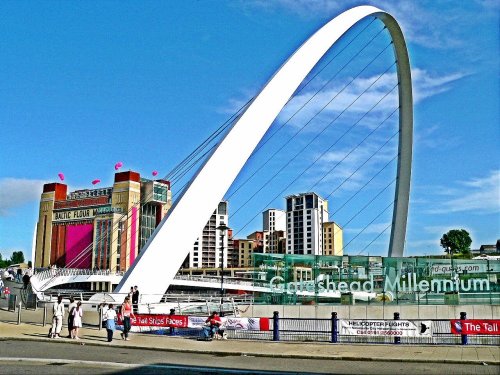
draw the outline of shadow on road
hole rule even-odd
[[[126,374],[135,375],[168,373],[174,375],[180,375],[220,374],[236,374],[240,375],[273,374],[279,375],[304,374],[319,374],[312,372],[300,372],[278,371],[274,370],[270,371],[262,370],[253,370],[232,368],[216,367],[202,367],[178,365],[168,365],[159,363],[157,364],[153,364],[127,369],[109,372],[109,374]]]

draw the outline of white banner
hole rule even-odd
[[[339,321],[340,335],[383,336],[418,337],[428,337],[432,336],[432,321],[417,321],[403,320],[354,320],[340,319]]]
[[[199,328],[201,329],[205,324],[207,317],[193,316],[188,316],[188,328]]]
[[[220,326],[224,329],[235,330],[260,330],[260,318],[243,318],[225,317],[221,317],[222,325]],[[188,319],[188,328],[202,328],[205,324],[207,317],[189,316]]]

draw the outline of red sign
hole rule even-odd
[[[451,331],[453,334],[480,335],[500,335],[500,320],[451,320]]]
[[[186,328],[188,325],[188,317],[181,315],[168,315],[146,314],[135,314],[135,319],[131,317],[131,326],[146,326],[163,327],[167,327]],[[117,322],[118,325],[123,325],[123,321],[120,315]]]

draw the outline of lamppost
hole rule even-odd
[[[220,264],[221,276],[221,285],[220,289],[221,297],[221,311],[222,313],[222,308],[224,292],[223,281],[224,283],[224,239],[225,233],[228,228],[225,223],[221,223],[216,229],[220,231],[221,237],[221,248],[220,252],[221,254],[220,258],[221,258]]]

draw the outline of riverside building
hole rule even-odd
[[[338,256],[343,256],[343,231],[341,227],[336,223],[332,221],[323,223],[323,238],[324,244],[323,255]]]
[[[263,253],[282,253],[283,251],[282,247],[283,241],[285,237],[286,227],[286,212],[282,210],[276,209],[269,209],[263,212]]]
[[[323,223],[328,222],[328,202],[320,197],[315,193],[311,192],[297,195],[286,196],[286,216],[287,220],[286,225],[286,254],[304,254],[321,255],[324,249],[323,240]]]
[[[115,173],[113,186],[100,188],[79,190],[68,193],[68,186],[63,183],[51,183],[45,184],[41,195],[39,215],[36,233],[35,267],[46,267],[51,266],[87,269],[103,269],[115,271],[126,271],[132,264],[154,229],[165,215],[171,205],[170,182],[163,180],[150,180],[141,178],[139,173],[131,171]]]
[[[228,221],[228,205],[226,201],[221,201],[218,206],[211,216],[200,234],[199,238],[195,243],[184,263],[184,268],[220,268],[222,263],[224,267],[228,267],[228,254],[231,261],[233,257],[232,248],[232,234],[230,230],[226,230],[224,234],[218,228],[223,224],[227,225]],[[227,246],[231,244],[231,249]]]

